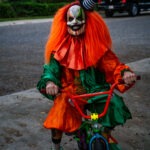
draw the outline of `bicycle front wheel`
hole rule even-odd
[[[101,139],[95,139],[92,144],[92,150],[107,150],[106,145],[106,143]]]

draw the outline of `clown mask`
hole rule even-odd
[[[78,36],[84,33],[85,27],[85,14],[82,8],[78,5],[74,5],[70,7],[67,13],[67,19],[68,33],[74,36]]]

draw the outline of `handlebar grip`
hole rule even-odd
[[[46,89],[40,89],[40,93],[45,94],[46,94]]]
[[[117,82],[119,82],[119,84],[125,84],[124,80],[121,79]],[[136,78],[136,80],[141,80],[141,76],[139,75],[137,75]]]

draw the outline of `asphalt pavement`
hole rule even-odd
[[[49,150],[51,145],[50,130],[45,129],[42,125],[45,118],[49,110],[54,103],[45,98],[34,88],[24,91],[3,96],[0,96],[0,149],[3,150]],[[149,93],[150,87],[149,89],[150,73],[150,58],[145,59],[134,62],[128,64],[137,74],[141,75],[141,80],[137,82],[133,88],[123,95],[126,104],[127,104],[133,115],[133,119],[128,121],[123,127],[121,126],[117,127],[113,133],[114,137],[116,137],[121,145],[123,150],[149,150],[150,144],[150,130],[149,126],[150,122],[149,115],[150,117],[149,104]],[[72,136],[66,136],[65,133],[63,137],[62,144],[65,150],[77,150],[77,145]],[[49,21],[49,19],[48,19],[44,21]],[[142,101],[146,101],[143,104]],[[18,24],[22,22],[20,21]],[[14,23],[17,24],[17,22]]]

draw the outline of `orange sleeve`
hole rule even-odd
[[[113,84],[113,83],[118,81],[119,79],[123,79],[122,78],[121,72],[125,70],[130,70],[131,72],[131,69],[126,65],[120,62],[117,56],[110,50],[108,50],[100,60],[99,59],[98,66],[97,66],[100,70],[100,71],[104,72],[106,79],[107,82],[111,84]],[[121,92],[123,93],[124,92],[131,87],[128,87],[122,84],[121,84],[117,86],[117,89]]]

